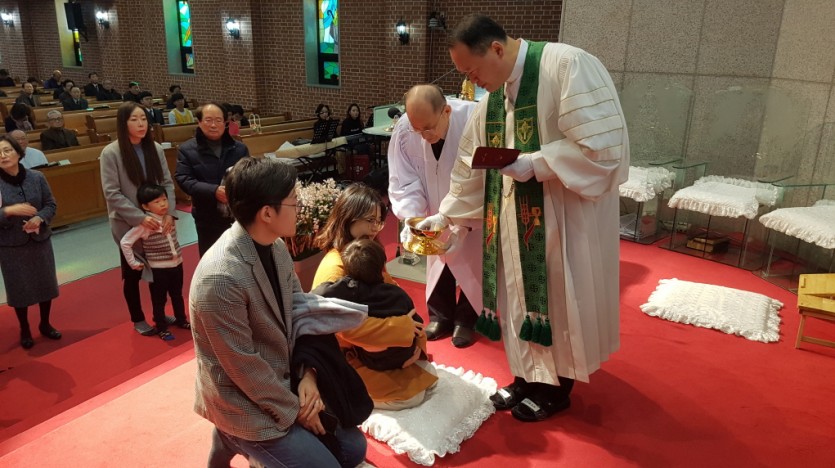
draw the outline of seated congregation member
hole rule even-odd
[[[153,140],[144,110],[135,102],[125,102],[119,107],[116,118],[117,140],[104,147],[100,158],[102,187],[109,217],[112,236],[118,247],[126,233],[133,227],[140,225],[153,230],[161,229],[164,234],[174,230],[175,204],[169,204],[168,213],[160,220],[144,212],[136,197],[139,186],[146,183],[151,183],[165,187],[169,201],[174,199],[174,187],[164,155],[163,148]],[[130,266],[119,248],[119,252],[123,285],[123,293],[135,331],[144,336],[154,336],[159,332],[146,322],[140,297],[139,284],[141,279],[152,280],[152,270],[137,271]]]
[[[353,103],[348,106],[345,119],[342,122],[340,132],[340,136],[345,136],[358,135],[362,134],[363,125],[360,114],[360,109],[357,103]]]
[[[354,239],[375,239],[384,226],[386,207],[379,193],[366,185],[357,183],[346,188],[337,199],[330,216],[315,241],[317,247],[326,252],[314,276],[313,289],[325,282],[336,282],[346,275],[340,252]],[[384,371],[372,370],[350,352],[346,357],[362,378],[377,408],[388,409],[402,409],[417,406],[425,400],[425,391],[437,382],[437,377],[431,364],[425,359],[420,359],[403,368]],[[339,333],[337,337],[344,351],[356,346],[367,349],[385,349],[391,347],[410,347],[417,337],[417,348],[425,354],[426,348],[426,337],[422,329],[422,324],[416,323],[410,315],[381,318],[368,317],[358,328]],[[390,284],[396,284],[388,273],[383,273],[384,281]]]
[[[240,128],[243,126],[249,126],[249,122],[244,115],[244,111],[242,105],[224,104],[227,111],[229,133],[233,136],[240,136]]]
[[[70,92],[70,99],[66,99],[62,102],[64,111],[82,110],[86,110],[88,107],[88,101],[82,98],[81,89],[77,87],[73,87]]]
[[[230,227],[233,221],[228,212],[227,204],[226,187],[222,182],[227,170],[233,166],[241,159],[249,156],[248,148],[243,144],[233,139],[226,130],[224,109],[217,103],[209,103],[195,110],[198,126],[195,137],[178,146],[178,158],[175,175],[178,185],[192,200],[192,212],[197,232],[199,253],[202,256],[220,236],[225,231]]]
[[[84,95],[88,97],[96,97],[103,87],[99,84],[99,80],[98,76],[96,72],[92,72],[88,74],[89,83],[84,86]]]
[[[6,132],[10,132],[17,129],[24,131],[24,132],[33,130],[35,126],[34,115],[32,108],[26,104],[22,103],[15,103],[12,107],[4,122]]]
[[[60,111],[56,110],[52,110],[47,115],[47,122],[48,128],[42,132],[40,137],[42,150],[46,151],[54,149],[66,148],[72,146],[80,146],[75,132],[64,128],[64,120]]]
[[[40,315],[39,331],[42,336],[54,340],[60,339],[62,335],[50,323],[51,301],[59,295],[54,254],[51,241],[50,224],[56,212],[56,203],[46,179],[39,171],[26,169],[19,163],[24,154],[22,149],[10,135],[0,136],[0,198],[2,202],[0,209],[0,268],[6,292],[6,300],[9,306],[14,308],[20,325],[20,344],[25,349],[31,348],[34,344],[28,321],[28,306],[39,303]]]
[[[180,85],[175,84],[169,87],[169,92],[170,96],[166,103],[166,109],[172,109],[176,107],[174,96],[177,94],[183,94]],[[184,99],[184,107],[187,108],[189,107],[188,102]]]
[[[53,93],[53,99],[62,102],[67,99],[71,98],[71,90],[75,85],[73,81],[69,79],[65,79],[62,83],[60,88],[56,88]]]
[[[302,291],[288,250],[279,236],[294,236],[299,203],[296,197],[296,170],[290,165],[267,159],[244,158],[233,167],[228,176],[228,199],[236,223],[222,235],[201,260],[194,273],[189,294],[197,373],[195,411],[215,425],[208,467],[229,467],[229,461],[237,453],[265,466],[355,467],[365,459],[366,440],[355,424],[330,426],[339,454],[338,459],[316,437],[327,433],[319,414],[325,407],[322,398],[339,389],[323,388],[331,380],[317,377],[329,370],[308,362],[301,368],[291,368],[291,357],[300,334],[326,334],[357,326],[365,318],[364,307],[348,303],[336,303]],[[298,380],[297,395],[292,392],[293,380]]]
[[[9,74],[8,69],[0,69],[0,87],[13,87],[17,85],[14,80]]]
[[[25,104],[31,107],[36,107],[39,103],[38,97],[35,94],[35,88],[33,84],[29,82],[24,82],[21,86],[22,91],[15,100],[16,104],[20,103]]]
[[[139,95],[139,104],[144,108],[149,125],[158,124],[162,125],[166,123],[162,111],[153,107],[153,96],[151,92],[147,91],[142,91]]]
[[[174,103],[174,107],[168,114],[168,124],[171,125],[193,123],[195,120],[191,111],[185,108],[185,99],[183,95],[178,92],[171,97]]]
[[[57,89],[62,87],[62,71],[57,69],[52,72],[52,76],[48,79],[43,82],[43,89]]]
[[[369,317],[383,318],[395,316],[411,315],[418,323],[423,323],[419,315],[414,314],[414,305],[408,294],[397,285],[384,282],[386,255],[383,246],[375,240],[367,239],[358,239],[349,243],[341,253],[341,257],[346,275],[335,282],[325,282],[316,287],[311,293],[350,301],[368,306]],[[381,351],[369,351],[357,346],[352,349],[363,364],[374,370],[384,370],[399,369],[411,363],[420,352],[417,348],[417,336],[410,346],[402,347],[391,347]]]
[[[153,184],[143,184],[138,189],[136,199],[145,213],[157,220],[160,226],[154,229],[140,224],[131,228],[122,238],[120,242],[122,253],[132,269],[142,271],[146,265],[137,259],[132,247],[137,243],[141,243],[145,260],[152,273],[153,277],[150,287],[155,327],[160,338],[166,341],[174,340],[174,336],[168,329],[168,324],[165,312],[166,296],[170,297],[175,319],[174,324],[180,328],[189,329],[190,325],[186,318],[184,302],[182,293],[183,283],[183,262],[181,249],[177,239],[176,223],[171,223],[171,229],[163,234],[162,223],[169,210],[169,203],[165,187]]]
[[[123,101],[127,102],[129,101],[139,103],[141,98],[139,96],[141,92],[140,86],[138,82],[130,82],[128,86],[128,90],[124,94],[122,98]]]
[[[8,134],[19,143],[18,144],[24,152],[20,162],[26,169],[42,167],[48,164],[48,160],[45,155],[41,150],[29,146],[27,136],[25,132],[21,130],[14,130]]]
[[[122,94],[113,88],[112,81],[110,80],[104,80],[104,81],[99,91],[96,96],[98,101],[118,101],[122,100]]]

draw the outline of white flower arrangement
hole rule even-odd
[[[324,225],[330,215],[335,201],[340,194],[342,190],[333,179],[327,179],[322,182],[315,182],[305,185],[298,183],[296,191],[299,208],[297,215],[296,234],[294,238],[285,238],[289,251],[294,259],[307,256],[313,249],[313,240],[319,231]]]

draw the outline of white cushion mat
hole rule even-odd
[[[780,318],[778,312],[784,305],[779,301],[757,293],[719,286],[678,280],[679,279],[661,279],[657,288],[651,295],[647,303],[641,305],[641,310],[648,315],[705,328],[711,328],[727,333],[744,337],[750,340],[765,342],[774,342],[779,340],[779,332]]]
[[[653,199],[659,193],[671,187],[675,174],[668,170],[662,167],[642,167],[630,166],[629,171],[628,180],[619,186],[619,196],[630,198],[638,202],[645,202]]]
[[[711,182],[717,182],[725,184],[751,188],[755,189],[757,199],[760,204],[766,206],[774,206],[782,193],[783,189],[770,183],[751,181],[743,179],[718,176],[704,176],[694,182],[694,185]]]
[[[822,204],[810,207],[797,207],[777,209],[760,217],[760,222],[768,228],[819,246],[828,249],[835,248],[835,206]]]
[[[671,198],[668,204],[670,208],[678,208],[702,213],[715,216],[730,217],[734,218],[742,216],[751,219],[756,217],[759,205],[754,188],[744,187],[717,182],[706,182],[678,190]]]
[[[386,443],[398,454],[406,453],[413,462],[427,466],[434,465],[435,457],[458,452],[461,442],[471,437],[480,426],[495,410],[488,397],[497,391],[497,385],[494,379],[460,368],[455,369],[434,363],[439,378],[436,385],[428,390],[428,395],[422,404],[416,407],[397,411],[375,409],[366,421],[362,424],[361,429],[375,439]]]

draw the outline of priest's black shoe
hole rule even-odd
[[[30,349],[34,346],[34,342],[31,333],[21,333],[21,338],[20,343],[22,348],[26,349]]]
[[[49,325],[41,326],[40,325],[39,330],[42,336],[50,339],[55,340],[61,339],[62,335],[60,332],[53,327]]]
[[[470,346],[475,340],[475,334],[473,329],[460,325],[456,325],[453,332],[452,341],[451,339],[453,345],[458,348],[464,348]]]
[[[452,332],[453,328],[452,324],[448,323],[431,321],[424,329],[428,340],[430,341],[434,341],[444,337],[448,335]]]

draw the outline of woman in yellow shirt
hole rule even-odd
[[[416,406],[423,402],[426,390],[435,384],[437,379],[434,369],[426,358],[426,336],[422,329],[422,324],[416,323],[410,315],[391,317],[384,319],[369,317],[357,328],[336,335],[350,365],[355,368],[363,380],[376,408],[387,409],[403,409]],[[345,275],[340,253],[347,244],[356,239],[363,238],[375,239],[384,226],[387,209],[379,194],[368,186],[357,183],[346,188],[336,201],[328,220],[316,239],[316,246],[327,252],[319,266],[313,281],[313,288],[324,282],[334,282]],[[419,355],[400,369],[381,371],[369,369],[350,350],[354,347],[360,347],[369,351],[379,351],[391,347],[407,347],[412,345],[416,335]],[[384,273],[385,282],[396,284],[389,274]]]
[[[194,117],[191,111],[185,108],[185,99],[182,93],[177,93],[171,96],[171,100],[176,107],[170,111],[168,115],[168,124],[172,125],[192,123],[195,121]]]

